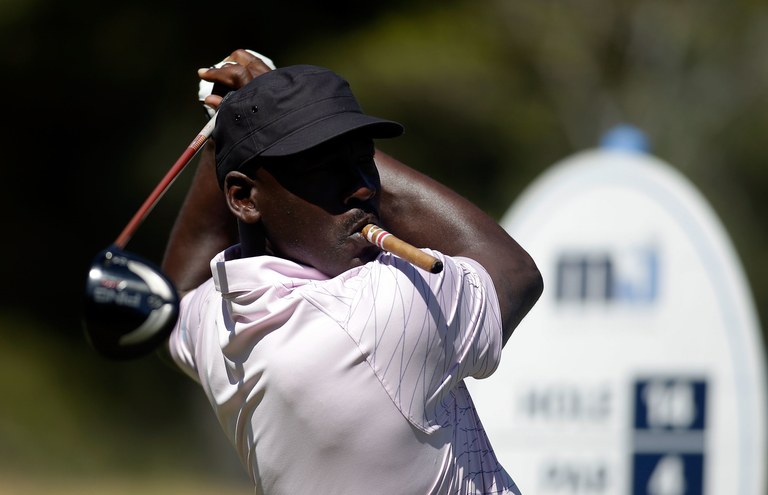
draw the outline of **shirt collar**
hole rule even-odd
[[[244,293],[262,292],[272,287],[279,286],[289,289],[301,286],[314,281],[327,280],[328,276],[313,268],[299,263],[269,255],[241,258],[240,253],[240,245],[235,245],[217,254],[212,260],[210,265],[216,289],[227,299],[233,298]]]

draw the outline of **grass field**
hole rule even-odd
[[[219,427],[199,386],[155,358],[117,363],[104,360],[87,346],[78,328],[49,328],[34,316],[0,310],[0,495],[83,495],[90,494],[111,495],[196,494],[245,495],[253,491],[239,462]]]
[[[171,477],[143,478],[133,479],[116,477],[96,480],[82,479],[45,479],[19,478],[11,476],[0,476],[0,495],[140,495],[208,495],[212,494],[221,495],[245,495],[252,494],[254,490],[243,484],[230,484],[208,480],[200,480],[182,479]]]

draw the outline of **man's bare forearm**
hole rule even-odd
[[[540,273],[531,257],[497,222],[478,207],[457,193],[427,176],[414,170],[382,152],[378,150],[376,159],[382,183],[381,200],[381,219],[383,226],[402,239],[419,247],[430,247],[451,256],[463,256],[476,260],[488,271],[494,282],[498,296],[505,330],[504,341],[508,339],[514,329],[540,296],[543,287]]]
[[[162,265],[163,270],[172,280],[182,295],[211,277],[210,261],[217,253],[238,241],[236,223],[226,204],[224,196],[216,181],[213,149],[215,144],[211,141],[202,149],[192,183],[177,217],[169,238]]]

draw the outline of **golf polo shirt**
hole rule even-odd
[[[445,264],[439,275],[423,271],[389,253],[382,253],[376,260],[330,279],[312,268],[270,256],[236,259],[237,246],[219,254],[211,263],[213,278],[182,299],[180,318],[170,340],[171,353],[179,366],[202,386],[222,426],[254,482],[258,494],[434,494],[519,493],[511,478],[497,461],[463,381],[465,377],[485,378],[497,368],[501,354],[502,334],[497,296],[488,273],[477,263],[467,258],[452,258],[429,250]]]

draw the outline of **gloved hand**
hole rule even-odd
[[[214,82],[208,81],[201,79],[199,86],[198,97],[204,108],[209,118],[215,114],[216,110],[210,106],[204,103],[205,98],[215,92],[214,86],[215,86]],[[259,53],[249,49],[246,49],[247,52],[260,59],[269,67],[274,70],[276,67],[271,59]],[[236,64],[237,62],[228,57],[210,68],[220,68],[227,64]]]

